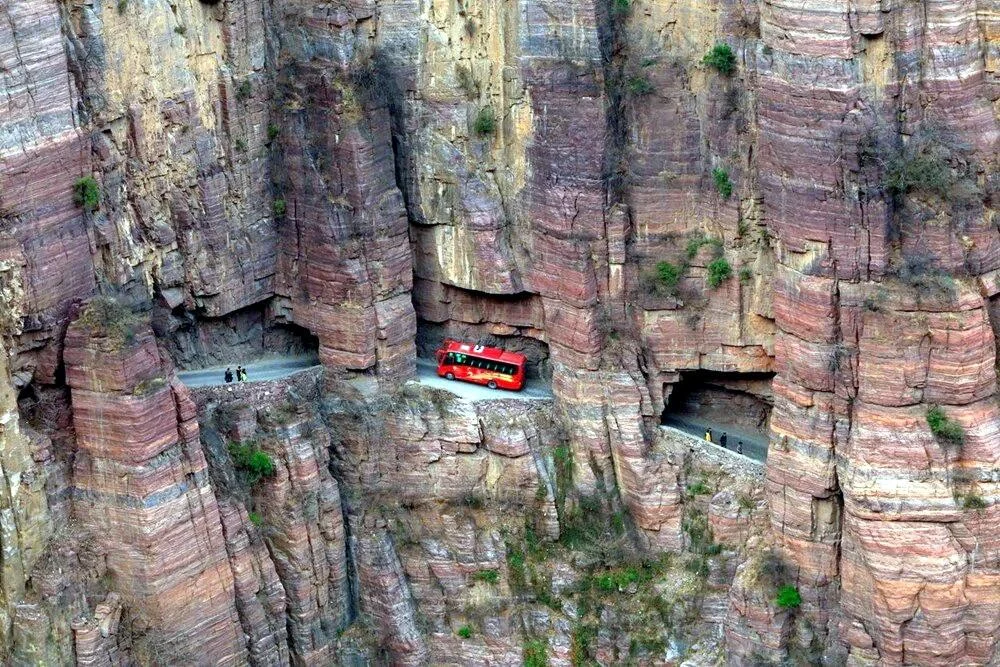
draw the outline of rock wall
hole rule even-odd
[[[199,442],[197,408],[185,387],[165,372],[151,331],[122,313],[101,309],[98,302],[90,305],[68,330],[64,355],[78,446],[74,467],[74,518],[81,528],[94,535],[105,554],[112,585],[133,615],[133,626],[167,661],[204,659],[213,663],[238,664],[246,655],[234,604],[234,583],[217,503]]]
[[[201,646],[217,661],[321,664],[333,659],[512,663],[534,650],[568,661],[580,645],[602,663],[632,658],[674,660],[685,650],[679,637],[652,641],[649,591],[635,589],[632,606],[590,594],[591,576],[632,577],[606,560],[626,537],[646,560],[628,562],[644,585],[674,571],[648,559],[675,552],[711,595],[661,614],[659,622],[725,629],[730,663],[764,660],[990,664],[997,654],[996,369],[1000,259],[996,222],[998,22],[983,1],[865,2],[849,8],[762,2],[545,0],[498,5],[377,1],[332,5],[280,0],[70,2],[11,0],[0,7],[0,329],[8,354],[0,371],[5,480],[0,638],[15,662],[117,661]],[[752,511],[770,518],[770,532],[745,526],[733,495],[696,493],[690,458],[663,444],[654,423],[684,371],[774,375],[766,497]],[[555,391],[552,405],[469,405],[396,384],[414,374],[416,347],[425,352],[446,332],[525,350]],[[267,350],[314,347],[327,369],[326,379],[210,391],[198,396],[199,414],[169,369]],[[154,331],[70,316],[97,293],[116,296],[120,316],[153,312]],[[274,460],[275,474],[251,485],[228,449],[231,443],[258,448]],[[612,539],[577,540],[584,511],[609,524]],[[953,423],[951,441],[930,431],[934,406]],[[185,599],[183,583],[212,576],[203,600]],[[795,611],[774,603],[783,584],[802,594]],[[733,55],[714,67],[703,58],[722,41]],[[170,549],[176,531],[198,536],[187,551]],[[364,388],[369,374],[380,380],[387,404]],[[685,649],[713,655],[722,645],[706,639]],[[179,558],[178,570],[162,568],[160,553]]]

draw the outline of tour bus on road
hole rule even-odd
[[[485,385],[493,389],[499,388],[519,391],[524,387],[526,357],[521,353],[510,352],[497,348],[459,342],[449,339],[436,351],[437,367],[437,374],[450,380],[457,379]]]

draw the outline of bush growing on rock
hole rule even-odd
[[[91,300],[80,315],[79,322],[91,330],[100,333],[119,346],[132,344],[135,340],[136,330],[141,320],[130,308],[112,297],[100,296]]]
[[[704,56],[703,63],[712,67],[724,75],[729,75],[733,73],[736,67],[736,59],[735,54],[729,45],[721,42],[714,45],[712,49]]]
[[[74,202],[88,211],[94,211],[99,208],[100,198],[100,192],[98,184],[96,180],[93,176],[86,176],[77,180],[74,185]]]
[[[939,406],[933,405],[927,411],[926,418],[931,431],[935,437],[948,443],[961,446],[964,442],[965,438],[965,434],[964,430],[960,424],[947,416]]]
[[[495,114],[492,108],[488,106],[480,109],[473,123],[473,129],[476,134],[480,136],[486,136],[491,135],[496,131],[497,122]]]
[[[650,94],[654,91],[653,85],[645,75],[638,75],[630,77],[627,81],[626,86],[628,92],[631,96],[638,97]]]
[[[694,259],[702,247],[707,245],[711,247],[713,256],[717,257],[721,255],[722,251],[722,241],[717,238],[707,236],[702,233],[698,233],[690,238],[687,243],[685,248],[685,252],[688,259]]]
[[[523,648],[523,661],[524,667],[545,667],[548,665],[547,656],[547,644],[544,639],[531,639],[526,642]]]
[[[655,270],[643,275],[643,289],[647,294],[661,296],[675,296],[683,268],[667,261],[661,261],[656,264]]]
[[[726,170],[717,167],[713,169],[713,180],[716,188],[720,195],[725,199],[729,199],[733,192],[733,185]]]
[[[612,13],[617,16],[624,16],[628,14],[631,8],[631,0],[611,0]]]
[[[276,472],[276,466],[270,455],[261,450],[252,443],[230,443],[228,449],[234,465],[243,475],[249,485],[253,486],[263,478],[274,476]]]
[[[495,569],[485,569],[477,572],[473,574],[473,580],[493,585],[497,584],[499,581],[499,572]]]
[[[962,502],[962,507],[965,509],[979,510],[986,509],[988,506],[984,498],[976,493],[969,493],[964,495]]]
[[[792,585],[786,584],[779,588],[775,601],[778,606],[784,609],[794,609],[800,606],[802,601],[801,595],[796,587]]]
[[[708,264],[707,284],[712,288],[717,288],[723,282],[732,276],[732,269],[729,263],[723,256],[714,260]]]
[[[279,198],[274,200],[273,205],[273,209],[275,216],[281,217],[284,216],[287,210],[287,203],[283,198]]]

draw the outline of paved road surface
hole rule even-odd
[[[248,381],[275,380],[312,367],[320,365],[316,356],[291,356],[252,361],[245,366],[248,376]],[[189,387],[193,388],[225,384],[224,379],[225,366],[178,372],[178,376],[182,382]],[[229,366],[235,373],[236,363]]]
[[[449,381],[436,375],[436,366],[433,361],[420,359],[417,363],[417,382],[424,385],[448,391],[466,400],[486,400],[519,399],[535,400],[552,398],[551,389],[539,380],[530,380],[521,392],[488,389],[488,387],[460,381]],[[297,356],[295,357],[282,357],[252,361],[246,365],[249,382],[278,379],[320,364],[315,356]],[[223,385],[226,365],[196,370],[179,371],[178,376],[187,386],[193,388]],[[236,363],[229,366],[235,373]]]
[[[703,439],[707,428],[712,429],[714,443],[719,445],[722,432],[728,435],[727,449],[736,452],[738,441],[743,440],[743,455],[760,462],[765,462],[767,454],[767,441],[758,433],[754,433],[727,425],[708,422],[689,415],[678,417],[668,415],[663,425],[672,427]]]
[[[456,380],[450,381],[437,375],[436,370],[436,364],[430,360],[418,359],[417,364],[418,381],[420,384],[448,391],[464,399],[473,401],[484,400],[518,399],[525,400],[543,400],[552,398],[551,388],[539,379],[529,379],[524,388],[520,392],[498,389],[494,390],[485,386]]]

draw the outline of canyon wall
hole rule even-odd
[[[370,660],[404,663],[512,664],[542,652],[555,664],[575,660],[673,662],[685,655],[721,657],[732,664],[781,660],[859,664],[990,664],[996,660],[999,613],[997,342],[1000,338],[1000,238],[997,225],[1000,23],[987,0],[791,4],[777,1],[549,0],[507,3],[256,0],[9,0],[0,6],[0,432],[5,483],[0,521],[0,648],[16,662],[322,664]],[[656,427],[675,387],[705,375],[765,383],[770,445],[762,486]],[[446,334],[524,351],[554,398],[473,403],[405,382]],[[315,348],[325,369],[282,381],[188,392],[172,369]],[[258,453],[273,463],[267,474],[252,473],[239,457]],[[777,605],[780,588],[794,587],[800,604]]]

